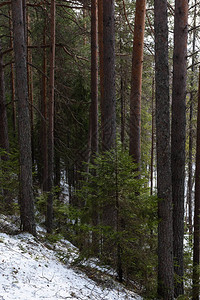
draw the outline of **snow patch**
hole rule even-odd
[[[77,253],[76,249],[72,244],[64,239],[55,245],[56,251],[49,249],[30,234],[20,234],[13,236],[4,233],[0,233],[0,300],[31,300],[48,299],[52,300],[57,299],[103,300],[140,300],[143,299],[131,291],[127,290],[121,285],[116,283],[115,289],[101,287],[95,282],[87,277],[85,273],[75,269],[70,266],[70,257],[76,257]],[[67,260],[65,264],[61,262],[58,255],[58,251],[66,253]]]

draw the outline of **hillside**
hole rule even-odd
[[[6,217],[1,215],[0,230],[5,232],[0,232],[0,300],[25,300],[54,299],[105,300],[120,300],[125,299],[129,300],[133,299],[138,300],[143,299],[134,293],[126,289],[120,284],[115,281],[107,274],[105,269],[102,269],[95,264],[90,262],[84,262],[85,268],[89,265],[93,272],[88,276],[79,268],[74,266],[73,262],[78,256],[78,251],[72,244],[65,240],[62,240],[53,245],[44,241],[35,238],[31,235],[26,233],[20,233],[12,235],[7,232],[17,232],[17,227],[7,221]],[[99,282],[92,280],[92,276],[99,277]],[[42,228],[37,228],[41,236],[43,233]]]

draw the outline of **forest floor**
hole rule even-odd
[[[41,238],[44,234],[43,228],[38,227],[37,230],[41,237],[37,239],[31,235],[26,233],[18,233],[18,228],[12,223],[10,223],[7,217],[0,215],[0,300],[32,300],[47,299],[52,300],[56,299],[87,300],[130,300],[132,299],[139,300],[143,299],[132,291],[128,290],[122,285],[115,281],[109,274],[108,269],[98,267],[95,261],[84,261],[82,270],[74,265],[74,261],[78,259],[78,250],[69,242],[63,239],[56,243],[50,243]],[[85,268],[87,272],[82,271]]]

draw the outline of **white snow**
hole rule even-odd
[[[121,285],[117,283],[111,288],[99,286],[95,281],[88,278],[86,274],[79,270],[70,266],[70,257],[77,256],[77,249],[66,240],[56,244],[55,248],[57,251],[48,248],[39,241],[29,234],[25,233],[12,236],[4,233],[0,233],[0,300],[31,300],[48,299],[52,300],[56,299],[105,300],[128,300],[135,299],[140,300],[143,299],[131,291],[127,290]],[[63,254],[65,250],[65,256],[62,257],[62,261],[59,259],[58,250]]]

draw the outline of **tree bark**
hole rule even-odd
[[[102,147],[103,151],[108,151],[115,147],[116,139],[116,109],[115,86],[115,35],[114,12],[114,0],[103,0],[103,61],[104,83],[104,96],[102,106],[103,121],[102,134]]]
[[[193,161],[193,145],[194,135],[193,120],[194,100],[194,92],[195,94],[194,87],[194,73],[196,69],[195,66],[195,57],[194,53],[196,52],[196,39],[197,31],[196,27],[197,9],[197,0],[195,0],[194,15],[193,31],[192,50],[193,54],[192,59],[192,65],[191,69],[192,73],[191,78],[191,83],[190,102],[190,106],[189,127],[189,143],[188,172],[188,200],[187,198],[188,206],[188,216],[189,234],[192,235],[193,230],[192,226],[193,220],[192,222],[193,216],[192,218],[193,204],[192,190],[193,184],[193,179],[192,181],[193,175],[193,167],[192,169]]]
[[[20,197],[19,201],[20,205],[21,227],[23,231],[27,231],[33,234],[36,234],[34,215],[33,190],[32,192],[32,168],[31,145],[31,137],[30,118],[29,113],[28,92],[27,77],[26,54],[26,42],[25,38],[23,17],[22,2],[21,0],[11,0],[12,10],[13,26],[14,48],[15,59],[16,81],[16,96],[18,103],[18,132],[19,138],[20,160]]]
[[[153,76],[152,83],[152,124],[151,141],[151,159],[150,172],[151,170],[150,177],[150,194],[153,195],[153,180],[154,162],[154,140],[155,132],[154,134],[155,122],[155,110],[154,106],[155,96],[155,80]]]
[[[141,152],[141,102],[142,80],[143,54],[144,36],[145,23],[146,5],[146,0],[136,0],[135,24],[134,29],[133,53],[132,56],[132,73],[131,84],[130,107],[130,146],[129,150],[130,154],[133,158],[133,160],[137,165],[137,169],[140,170]]]
[[[12,114],[13,132],[14,137],[16,133],[17,124],[16,117],[16,111],[15,94],[15,86],[14,69],[14,64],[12,61],[11,65],[10,74],[11,86],[11,90],[12,108]],[[9,11],[9,20],[10,38],[10,48],[13,48],[12,28],[12,13],[10,9]],[[13,57],[13,54],[12,55]]]
[[[98,36],[97,32],[98,18],[97,14],[98,10],[97,5],[97,0],[91,1],[91,97],[90,118],[90,122],[91,144],[91,162],[94,163],[95,156],[98,152]],[[98,223],[98,214],[97,203],[93,203],[92,208],[92,225],[97,227]],[[99,242],[97,233],[94,231],[92,235],[92,243],[93,253],[97,255],[99,247],[98,246]]]
[[[7,113],[6,108],[5,89],[4,71],[3,64],[3,57],[1,45],[1,40],[0,43],[0,129],[1,127],[0,134],[0,148],[2,148],[6,151],[8,152],[9,151],[9,147],[8,128]],[[7,159],[7,158],[6,154],[5,156],[1,157],[1,159]]]
[[[9,151],[9,143],[8,128],[7,111],[6,107],[5,88],[4,70],[3,61],[3,57],[1,45],[1,40],[0,42],[0,129],[1,127],[0,134],[0,148],[7,152],[7,153],[3,154],[0,156],[0,160],[5,161],[9,158],[7,154]],[[6,212],[11,213],[12,209],[12,205],[13,200],[10,196],[10,194],[8,190],[3,188],[2,192],[3,198],[3,205]],[[6,166],[2,165],[2,169],[1,171],[5,173],[5,176],[7,171]],[[5,180],[7,180],[6,175],[4,179]]]
[[[47,70],[47,56],[46,49],[44,46],[43,53],[43,65],[42,86],[42,93],[41,106],[41,110],[43,117],[41,121],[41,137],[42,157],[43,162],[42,169],[42,188],[44,192],[48,191],[48,144],[47,123],[47,76],[46,78]],[[43,34],[43,44],[46,45],[46,25],[47,27],[46,21],[46,17],[45,15]]]
[[[126,103],[125,99],[126,81],[126,76],[124,71],[123,73],[123,59],[120,59],[120,103],[121,105],[120,109],[121,117],[120,115],[121,124],[120,133],[121,141],[123,148],[125,145],[125,134],[126,120],[125,115],[126,117]],[[122,47],[122,37],[120,37],[120,52],[121,54],[123,50]]]
[[[185,176],[185,149],[186,127],[186,87],[187,65],[187,36],[188,30],[187,26],[188,18],[188,0],[176,0],[175,3],[174,32],[174,42],[173,65],[173,78],[172,101],[172,126],[171,141],[172,147],[171,151],[172,167],[172,187],[173,209],[173,224],[174,246],[174,267],[175,273],[178,279],[175,283],[175,298],[184,293],[183,282],[184,271],[183,268],[183,249],[184,227],[184,198]]]
[[[49,95],[49,111],[48,118],[49,116],[48,141],[48,193],[49,191],[47,202],[47,216],[46,221],[47,231],[48,233],[52,233],[53,225],[53,190],[52,192],[54,177],[54,85],[55,77],[54,79],[55,67],[55,15],[56,9],[55,0],[51,0],[51,34],[50,57],[50,72]]]
[[[195,200],[194,219],[194,235],[193,256],[193,282],[192,299],[195,300],[199,300],[200,288],[199,272],[200,254],[200,67],[199,70],[199,79],[198,100],[198,105],[197,126],[197,130],[196,151],[196,163],[195,184]]]
[[[91,106],[90,111],[91,111],[90,115],[91,137],[91,156],[95,155],[98,151],[98,45],[97,24],[97,0],[95,0],[91,2]]]
[[[173,236],[172,213],[172,192],[171,173],[170,140],[170,113],[169,90],[169,78],[168,55],[168,32],[167,9],[167,1],[154,0],[155,21],[155,72],[156,94],[156,129],[157,163],[157,180],[158,198],[160,199],[158,202],[158,219],[159,217],[158,231],[158,298],[166,300],[174,299],[174,282],[173,259]]]
[[[102,103],[101,112],[103,116],[102,139],[102,152],[110,151],[114,150],[116,146],[116,109],[115,86],[115,35],[114,12],[114,0],[103,0],[103,70],[104,74],[103,76],[104,82],[103,99]],[[114,194],[113,197],[113,202],[104,201],[102,210],[103,210],[102,222],[104,226],[108,226],[112,230],[116,230],[117,220],[117,213],[116,206],[114,200]],[[115,246],[106,236],[103,236],[103,253],[106,257],[110,251],[110,247],[113,247],[113,255],[116,255],[116,250]]]
[[[99,70],[100,88],[100,104],[101,112],[102,112],[104,95],[104,80],[103,61],[103,0],[98,0],[98,35],[99,53]],[[104,127],[104,117],[103,113],[101,113],[101,136],[102,138],[103,132],[102,128]]]
[[[32,51],[28,46],[31,46],[31,39],[28,33],[30,30],[30,17],[28,13],[28,11],[26,8],[26,20],[27,24],[26,28],[27,32],[27,71],[28,87],[28,92],[30,107],[31,128],[31,135],[32,153],[32,161],[34,165],[34,123],[33,106],[33,77],[32,68],[29,64],[29,63],[32,64]]]

